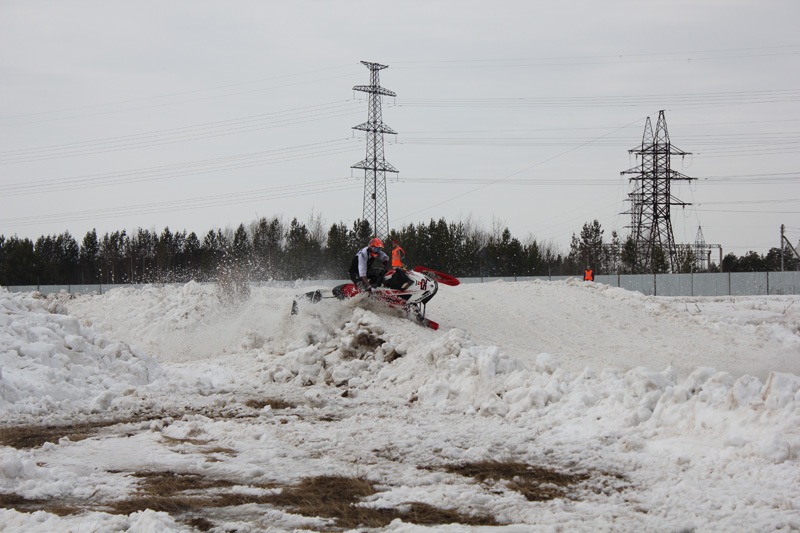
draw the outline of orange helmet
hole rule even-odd
[[[372,238],[369,243],[369,247],[374,248],[382,248],[384,247],[383,243],[380,239],[376,238]]]

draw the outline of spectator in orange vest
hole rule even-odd
[[[584,281],[594,281],[594,271],[588,266],[587,265],[584,275]]]
[[[392,243],[394,247],[392,251],[392,262],[391,264],[393,268],[405,268],[403,262],[405,258],[405,253],[403,249],[399,246],[399,241],[395,239]]]

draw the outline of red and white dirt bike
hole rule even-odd
[[[422,266],[417,266],[413,270],[397,269],[390,269],[384,274],[380,284],[374,287],[368,296],[383,303],[389,307],[407,312],[408,317],[431,329],[438,329],[439,325],[425,317],[426,305],[434,296],[437,292],[439,283],[452,286],[460,285],[458,279]],[[346,283],[329,290],[318,290],[306,293],[300,297],[315,303],[326,298],[348,299],[363,294],[354,283]],[[292,304],[292,314],[297,314],[299,310],[297,299]]]

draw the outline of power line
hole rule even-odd
[[[701,205],[734,205],[738,204],[743,205],[755,204],[790,203],[800,202],[800,199],[778,199],[776,200],[749,200],[727,201],[721,201],[701,202],[695,205],[703,206]]]
[[[200,209],[281,199],[318,194],[329,194],[359,187],[357,183],[347,180],[338,179],[318,182],[244,191],[236,193],[220,194],[179,200],[113,207],[86,211],[80,211],[2,218],[0,224],[7,226],[26,226],[44,223],[70,222],[106,218],[117,218],[123,216]]]
[[[352,105],[352,101],[348,100],[319,110],[314,106],[287,111],[276,114],[270,114],[247,118],[157,131],[46,147],[7,151],[0,154],[0,165],[41,161],[149,147],[206,139],[235,134],[247,133],[294,124],[353,115],[358,111]]]
[[[703,212],[733,213],[740,214],[757,214],[761,215],[768,214],[789,214],[796,215],[800,214],[800,211],[786,211],[764,210],[733,210],[711,209],[702,209]]]
[[[481,108],[562,107],[634,107],[663,105],[665,101],[673,105],[699,105],[720,104],[724,105],[786,102],[800,100],[800,90],[784,90],[695,93],[680,93],[653,95],[637,95],[554,97],[499,97],[448,99],[417,99],[397,100],[395,105],[399,107],[437,108],[458,108],[462,107]]]
[[[529,66],[567,66],[574,65],[595,64],[599,61],[606,63],[632,63],[697,60],[730,59],[793,55],[800,53],[800,45],[784,45],[782,46],[701,50],[674,52],[666,52],[578,56],[563,56],[524,58],[512,58],[504,59],[500,58],[480,59],[408,61],[396,61],[398,69],[443,68],[469,68],[482,67],[493,68]],[[749,52],[745,55],[736,55],[714,56],[709,54],[729,54],[734,52]],[[690,55],[708,55],[708,57],[686,57]],[[628,58],[637,58],[632,61]]]
[[[764,174],[742,175],[734,177],[730,176],[709,176],[696,178],[696,180],[701,181],[705,184],[717,184],[728,185],[734,182],[746,184],[777,185],[788,183],[800,182],[800,173],[781,173],[777,174]],[[501,184],[528,185],[582,185],[615,186],[619,184],[619,179],[603,178],[580,178],[560,177],[558,178],[530,178],[504,179]],[[397,180],[401,182],[423,183],[472,184],[491,184],[498,183],[498,179],[490,178],[461,178],[439,177],[411,177],[405,176]]]
[[[187,176],[194,176],[208,173],[241,169],[351,152],[355,149],[354,139],[348,138],[292,147],[189,162],[110,173],[96,174],[13,184],[0,188],[0,192],[6,196],[78,190],[83,189],[169,179]]]
[[[17,122],[4,125],[0,123],[0,127],[9,127],[80,118],[82,118],[154,108],[227,97],[266,91],[272,89],[283,88],[341,78],[351,76],[348,74],[344,75],[263,88],[240,92],[209,96],[190,100],[182,100],[118,109],[60,117],[56,117],[26,122]],[[37,112],[0,117],[0,122],[12,119],[45,115],[100,108],[118,105],[159,99],[207,91],[213,89],[199,89],[158,96],[138,98],[116,102],[75,107],[58,110]],[[222,87],[229,87],[243,85],[258,82],[246,82],[238,84],[230,84]]]
[[[474,188],[459,195],[453,196],[448,199],[406,215],[400,218],[406,218],[434,208],[477,191],[504,181],[518,175],[577,150],[594,142],[602,139],[634,124],[640,120],[639,118],[629,123],[619,127],[581,145],[562,152],[500,178],[498,178],[484,185]]]

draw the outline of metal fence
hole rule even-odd
[[[800,272],[793,271],[789,272],[747,272],[725,273],[669,274],[603,275],[595,275],[595,282],[642,293],[647,295],[670,296],[714,296],[759,295],[800,295]],[[543,280],[555,281],[568,279],[575,276],[540,276],[532,277],[466,278],[461,282],[489,282],[499,280],[508,281]]]
[[[595,282],[642,293],[647,295],[668,296],[721,296],[754,295],[800,295],[800,272],[754,272],[680,274],[596,275]],[[63,292],[74,294],[102,294],[114,288],[125,287],[141,288],[146,285],[136,284],[96,285],[43,285],[13,286],[5,287],[11,292],[29,292],[36,291],[46,294],[56,294]],[[284,287],[331,286],[347,282],[347,280],[298,280],[291,281],[257,282],[254,286]],[[460,278],[463,283],[485,283],[502,280],[508,282],[535,280],[555,281],[576,278],[572,276],[527,276],[525,277],[504,277]]]

